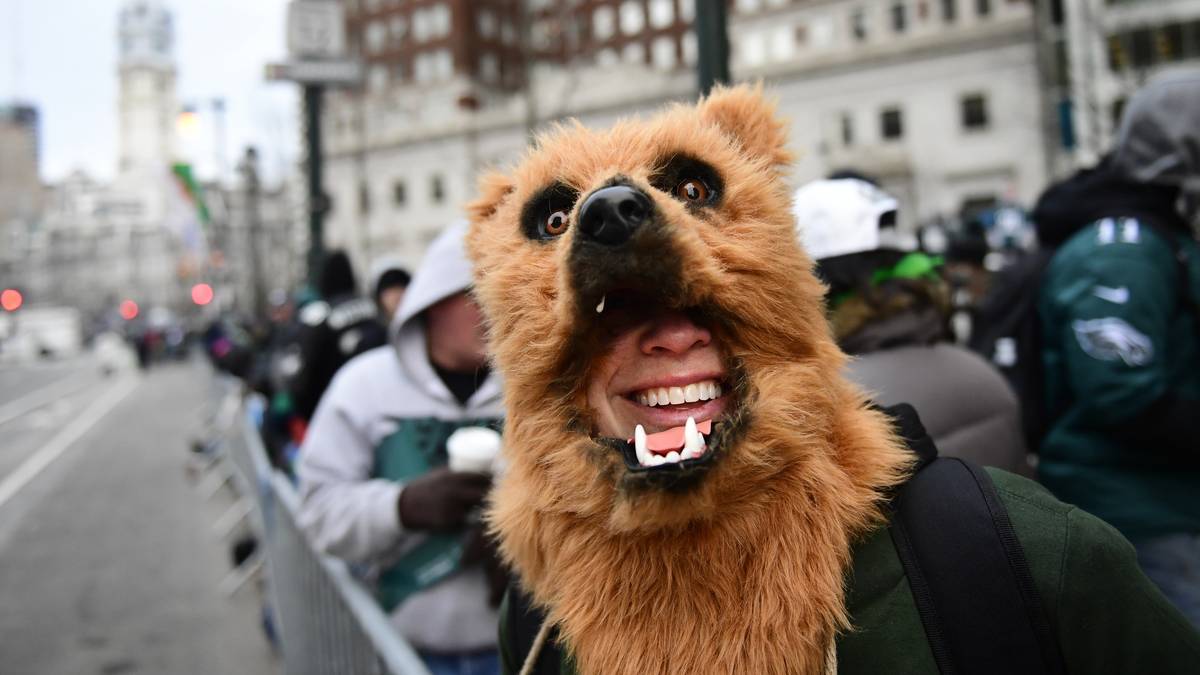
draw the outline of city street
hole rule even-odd
[[[4,605],[0,623],[4,673],[60,675],[82,673],[258,674],[278,671],[259,625],[259,600],[255,588],[247,586],[231,599],[222,594],[217,586],[230,568],[228,546],[213,533],[212,525],[227,504],[222,496],[206,503],[184,473],[189,439],[202,415],[209,391],[207,370],[198,363],[165,364],[146,373],[127,372],[104,376],[95,362],[85,358],[62,363],[0,366],[0,584]]]

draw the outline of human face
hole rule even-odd
[[[426,330],[430,359],[437,366],[455,372],[469,372],[482,367],[487,361],[486,342],[486,333],[482,314],[477,304],[463,291],[437,303],[426,310]]]
[[[380,291],[378,300],[384,319],[390,322],[401,303],[406,289],[404,286],[389,286]]]
[[[689,416],[697,423],[718,419],[725,410],[728,398],[724,393],[726,373],[719,348],[710,332],[680,311],[668,311],[633,321],[619,329],[596,362],[586,386],[587,404],[595,416],[600,435],[617,438],[633,438],[636,425],[641,425],[648,435],[686,425]],[[659,398],[667,398],[664,406]]]

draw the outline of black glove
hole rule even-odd
[[[509,571],[500,556],[496,540],[486,532],[485,525],[479,524],[472,528],[462,559],[464,564],[481,563],[489,586],[489,605],[494,608],[498,607],[503,597],[509,582]]]
[[[469,472],[453,472],[443,466],[406,483],[400,494],[397,507],[400,520],[403,527],[410,530],[451,531],[462,527],[468,514],[482,503],[491,485],[491,475]]]

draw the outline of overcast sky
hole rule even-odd
[[[41,114],[41,173],[50,182],[79,167],[103,179],[115,174],[117,159],[117,19],[120,7],[129,0],[0,0],[0,103],[17,99],[33,103]],[[299,112],[294,85],[263,82],[263,64],[284,59],[284,25],[287,0],[166,0],[175,17],[175,53],[178,72],[178,96],[181,103],[210,101],[218,96],[226,100],[228,166],[232,167],[248,142],[257,146],[267,180],[275,180],[298,156]],[[216,156],[211,108],[201,107],[199,130],[180,150],[204,178],[215,174]]]

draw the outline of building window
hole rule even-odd
[[[612,37],[615,31],[615,22],[614,11],[611,6],[602,6],[593,11],[592,22],[592,28],[593,36],[596,41],[605,41]]]
[[[436,174],[431,178],[430,189],[431,201],[435,204],[439,204],[443,203],[446,197],[444,183],[442,176]]]
[[[366,36],[366,44],[368,52],[380,52],[385,48],[387,41],[388,33],[388,29],[386,25],[383,21],[373,21],[367,25]]]
[[[674,39],[670,37],[664,36],[655,39],[652,48],[652,57],[655,68],[665,71],[673,70],[677,64],[677,58],[676,43]]]
[[[771,32],[770,53],[771,59],[777,62],[786,62],[794,56],[796,44],[793,30],[787,26],[779,26]]]
[[[757,67],[763,65],[766,60],[766,46],[765,41],[761,35],[751,32],[744,32],[741,36],[740,52],[742,64],[749,67]]]
[[[653,27],[658,28],[666,28],[674,23],[674,0],[651,0],[649,7],[650,22]]]
[[[477,29],[480,36],[487,39],[492,38],[496,33],[496,27],[497,27],[495,15],[485,9],[478,11],[477,18]]]
[[[369,185],[365,182],[359,183],[358,194],[358,205],[360,215],[366,216],[370,213],[371,203]]]
[[[485,82],[492,84],[496,83],[499,79],[500,73],[499,62],[496,55],[491,53],[487,53],[480,56],[479,67],[479,76]]]
[[[856,40],[861,41],[865,40],[868,34],[866,12],[862,9],[855,9],[852,13],[850,19],[852,34]]]
[[[882,111],[880,116],[881,124],[881,137],[885,140],[897,140],[903,137],[903,122],[900,108],[887,108]]]
[[[623,54],[623,59],[628,63],[636,65],[644,64],[646,59],[646,51],[643,45],[639,42],[631,42],[624,47]]]
[[[854,141],[853,117],[848,113],[843,113],[840,118],[840,127],[842,144],[846,147],[853,145]]]
[[[621,5],[620,12],[620,21],[622,32],[628,35],[635,35],[641,32],[645,24],[644,8],[640,0],[627,0]]]
[[[976,12],[978,16],[983,17],[990,15],[991,11],[991,0],[976,0]]]
[[[941,0],[941,10],[942,18],[945,23],[952,23],[956,21],[957,17],[957,0]]]
[[[620,59],[615,49],[609,48],[604,48],[606,49],[599,50],[596,55],[596,64],[604,68],[612,67],[618,64]]]
[[[907,25],[907,6],[903,3],[896,3],[891,8],[891,21],[894,32],[899,33],[905,32]]]
[[[684,23],[689,24],[693,23],[695,16],[695,4],[696,0],[679,0],[679,18]]]
[[[961,98],[961,111],[962,125],[965,130],[979,130],[987,128],[989,123],[987,101],[983,94],[971,94]]]
[[[683,61],[686,65],[691,66],[696,64],[698,56],[698,42],[694,31],[689,31],[682,37],[681,50]],[[683,1],[688,2],[688,0]]]
[[[407,28],[407,22],[405,16],[397,15],[392,18],[390,22],[391,37],[394,42],[401,42],[405,36]]]
[[[404,182],[400,180],[394,182],[392,190],[393,203],[396,208],[402,208],[405,206],[407,197],[406,192],[406,186]]]
[[[388,71],[387,67],[381,64],[376,64],[371,66],[368,78],[368,87],[371,92],[378,92],[383,90],[387,87],[388,81]]]
[[[758,11],[762,5],[761,0],[737,0],[736,7],[739,12],[746,13],[752,13]]]

